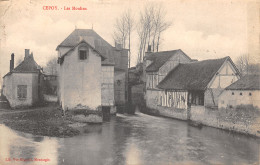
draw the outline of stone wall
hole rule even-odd
[[[190,120],[209,126],[237,132],[244,133],[260,137],[260,116],[258,115],[252,115],[251,117],[247,115],[246,114],[247,109],[243,109],[244,112],[245,110],[245,114],[243,116],[239,116],[236,120],[234,113],[231,112],[237,109],[223,109],[211,108],[207,108],[203,106],[191,106],[190,116]]]

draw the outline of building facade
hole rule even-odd
[[[240,105],[251,105],[260,108],[260,76],[258,75],[246,75],[226,88],[221,94],[218,103],[218,107],[221,108],[234,108]]]
[[[10,70],[3,78],[3,95],[5,96],[9,103],[11,107],[12,108],[27,107],[32,106],[38,103],[41,99],[41,87],[40,85],[42,81],[42,71],[41,67],[35,62],[32,52],[30,55],[30,51],[29,49],[25,49],[25,55],[24,59],[18,66],[14,68],[14,54],[11,55],[10,66]]]
[[[101,75],[102,71],[101,67],[101,63],[105,58],[94,48],[84,40],[81,40],[73,47],[63,54],[60,54],[65,51],[62,49],[67,49],[60,46],[58,47],[58,51],[60,55],[59,60],[59,67],[58,71],[59,77],[59,93],[60,103],[63,109],[66,110],[87,109],[96,110],[101,106],[101,87],[102,79]]]
[[[239,74],[235,66],[232,61],[229,57],[225,57],[225,58],[184,63],[180,63],[175,67],[160,81],[156,87],[147,85],[146,98],[146,104],[148,108],[157,110],[161,115],[185,120],[189,118],[189,111],[206,107],[217,107],[219,95],[226,87],[240,78]],[[148,84],[149,83],[150,79],[147,79]],[[157,82],[152,82],[155,84]]]
[[[95,52],[99,52],[104,58],[101,62],[100,68],[101,72],[95,72],[95,74],[100,73],[99,75],[101,79],[101,105],[106,107],[110,105],[110,112],[114,113],[116,109],[115,110],[115,106],[124,105],[126,101],[126,81],[128,65],[128,50],[122,49],[120,45],[116,44],[115,47],[112,46],[95,32],[94,30],[90,29],[75,29],[63,42],[59,44],[56,50],[58,51],[58,56],[60,57],[76,45],[79,41],[83,40],[91,46]],[[98,64],[94,64],[93,62],[94,68],[100,65]]]

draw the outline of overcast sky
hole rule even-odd
[[[49,58],[57,56],[56,48],[76,27],[89,29],[93,26],[95,31],[112,45],[115,45],[112,36],[115,19],[125,10],[130,8],[133,12],[137,21],[139,13],[146,4],[153,3],[158,4],[158,1],[131,0],[10,0],[8,1],[0,1],[1,23],[1,43],[0,47],[1,65],[1,77],[9,71],[9,62],[11,53],[15,53],[15,61],[24,57],[24,49],[28,48],[33,51],[35,60],[39,65],[44,66]],[[247,4],[245,0],[237,0],[233,1],[227,0],[162,0],[161,2],[167,12],[166,19],[172,22],[172,26],[162,35],[162,44],[160,50],[182,49],[188,55],[192,58],[201,60],[229,56],[234,60],[239,56],[248,52],[247,35]],[[88,11],[75,11],[53,10],[47,11],[42,9],[44,5],[51,6],[58,6],[58,8],[76,6],[86,7]],[[136,63],[138,39],[133,39],[133,53],[132,64]],[[136,38],[135,31],[132,38]]]

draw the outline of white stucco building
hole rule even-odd
[[[64,110],[85,109],[97,110],[101,105],[101,97],[102,69],[101,62],[105,60],[105,57],[86,41],[82,39],[73,47],[68,49],[67,47],[60,46],[57,48],[59,53],[59,92],[60,102]]]
[[[220,108],[234,108],[239,105],[251,105],[256,106],[260,109],[260,76],[258,75],[246,75],[237,81],[227,87],[220,96],[218,104],[219,109]]]
[[[32,52],[30,55],[30,51],[29,49],[25,49],[25,55],[24,59],[18,66],[14,68],[14,54],[11,55],[10,66],[10,70],[3,78],[3,95],[6,97],[12,109],[13,108],[27,107],[35,105],[40,101],[40,94],[41,96],[40,88],[42,71],[41,68],[35,61]]]

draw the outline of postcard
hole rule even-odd
[[[0,165],[150,165],[243,165],[247,164],[260,165],[260,9],[259,0],[98,0],[0,0]]]

